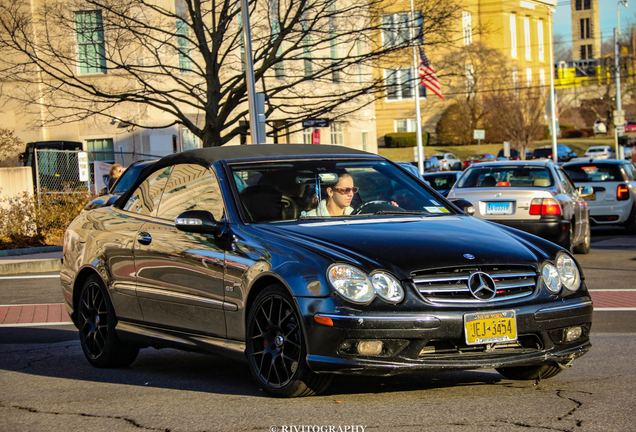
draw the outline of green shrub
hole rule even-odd
[[[409,147],[413,147],[417,146],[417,138],[415,132],[399,132],[397,133],[390,133],[385,135],[385,143],[386,147],[393,148]],[[429,139],[429,133],[426,132],[422,132],[422,143],[425,147],[428,143]]]
[[[41,193],[39,197],[25,192],[12,197],[7,197],[0,199],[0,249],[10,249],[43,246],[48,245],[62,245],[64,233],[66,228],[90,200],[92,196],[84,187],[67,193]]]
[[[571,125],[564,124],[560,124],[559,127],[559,128],[561,131],[568,130],[576,129],[575,126]]]

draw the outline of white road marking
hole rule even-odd
[[[23,276],[8,276],[0,277],[0,280],[6,280],[27,279],[33,279],[56,278],[60,278],[59,274],[55,275],[43,275]]]

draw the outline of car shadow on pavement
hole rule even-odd
[[[267,397],[265,393],[259,390],[250,373],[247,364],[217,356],[167,349],[158,350],[153,348],[142,349],[137,359],[130,367],[109,369],[94,368],[85,359],[74,328],[57,329],[32,327],[4,327],[0,329],[0,370],[46,377],[79,380],[98,383],[118,384],[232,395]],[[493,371],[454,372],[406,374],[388,377],[355,376],[337,375],[324,395],[329,396],[344,394],[385,393],[432,389],[468,385],[493,384],[503,380],[501,376]]]

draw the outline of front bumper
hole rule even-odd
[[[370,375],[390,375],[423,371],[427,372],[551,364],[566,365],[592,348],[589,339],[593,306],[590,297],[582,297],[557,303],[546,303],[523,307],[503,306],[488,308],[482,311],[516,310],[518,342],[469,346],[465,343],[464,326],[464,315],[468,311],[448,310],[438,310],[419,313],[350,313],[326,313],[318,312],[321,303],[315,299],[296,298],[304,316],[307,335],[307,360],[310,367],[316,372]],[[374,356],[363,356],[347,348],[361,341],[382,340],[386,348],[381,354]],[[583,330],[580,338],[572,342],[563,342],[560,338],[562,329],[580,325]],[[332,326],[316,323],[315,316],[332,319]]]

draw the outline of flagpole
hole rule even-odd
[[[548,7],[549,14],[548,18],[550,43],[549,44],[550,68],[550,103],[551,117],[552,143],[553,162],[558,164],[558,155],[557,136],[558,132],[556,129],[556,118],[555,95],[554,68],[553,39],[553,30],[552,26],[553,16],[553,11],[552,7]]]
[[[417,56],[417,49],[415,43],[413,45],[413,64],[414,82],[416,113],[416,134],[418,154],[418,168],[420,175],[424,174],[424,153],[422,141],[421,114],[420,107],[419,87],[418,83],[419,75],[418,71],[419,69],[419,64]],[[414,43],[418,35],[415,32],[415,24],[414,1],[410,0],[411,14],[412,24],[411,29],[412,33],[411,35]]]

